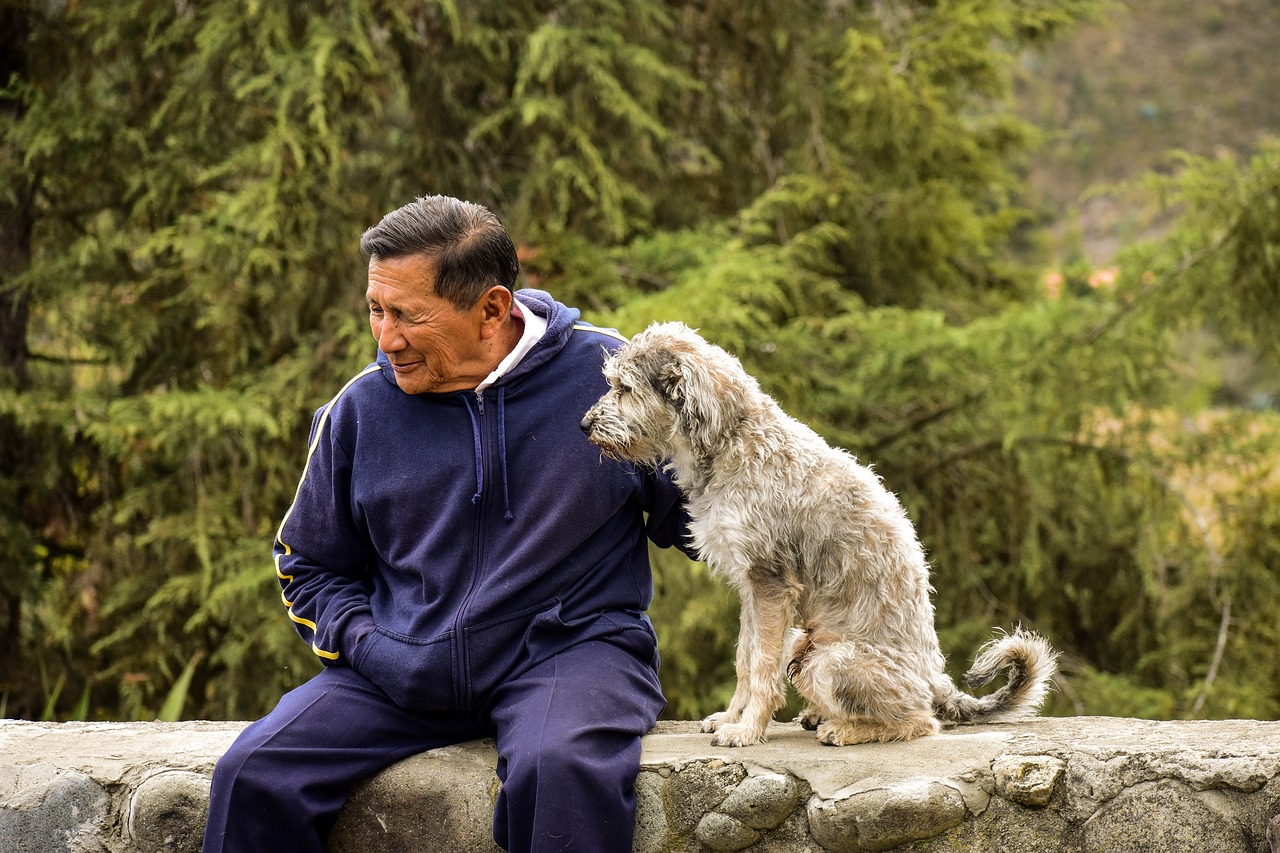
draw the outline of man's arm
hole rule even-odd
[[[675,546],[696,562],[699,558],[689,539],[688,531],[689,519],[683,495],[664,470],[660,467],[646,477],[645,510],[647,514],[646,531],[651,541],[663,548]]]
[[[374,628],[369,602],[371,588],[367,572],[375,557],[365,538],[359,533],[349,501],[351,472],[350,459],[334,436],[328,417],[331,404],[317,412],[312,427],[307,460],[294,502],[280,525],[273,547],[276,572],[282,591],[282,599],[294,627],[326,664],[348,663],[357,643]]]

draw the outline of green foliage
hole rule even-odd
[[[174,722],[180,720],[194,674],[200,662],[201,653],[197,652],[191,658],[168,693],[156,719],[162,722]]]
[[[1140,263],[1173,293],[1161,294],[1160,307],[1176,307],[1188,322],[1207,321],[1226,341],[1258,350],[1274,361],[1280,354],[1280,344],[1274,331],[1280,323],[1280,141],[1263,145],[1244,167],[1230,158],[1212,159],[1182,155],[1183,168],[1175,176],[1150,176],[1144,183],[1167,207],[1181,213],[1176,225],[1161,246],[1137,250],[1130,266]],[[1135,287],[1135,299],[1143,292]],[[1144,284],[1140,278],[1130,284]]]
[[[1080,2],[717,3],[388,0],[174,4],[13,5],[28,26],[5,32],[12,75],[0,85],[0,474],[0,710],[24,718],[256,717],[318,666],[282,615],[268,544],[297,484],[310,414],[374,353],[360,316],[364,269],[356,247],[361,230],[414,195],[439,191],[484,202],[506,219],[520,245],[529,282],[586,311],[587,319],[633,333],[654,319],[683,319],[735,353],[787,409],[872,465],[904,500],[932,556],[940,633],[957,673],[994,627],[1022,622],[1044,631],[1067,655],[1053,711],[1167,716],[1276,715],[1277,635],[1275,417],[1237,407],[1280,387],[1255,380],[1248,394],[1227,388],[1212,359],[1185,358],[1187,340],[1210,340],[1207,351],[1250,354],[1274,375],[1280,253],[1280,148],[1263,146],[1249,164],[1185,157],[1180,171],[1144,183],[1176,216],[1165,239],[1126,250],[1110,286],[1074,267],[1054,299],[1041,288],[1031,216],[1020,207],[1027,154],[1037,136],[1011,109],[1017,60],[1098,7]],[[695,717],[716,709],[732,690],[737,601],[705,568],[666,551],[654,555],[668,716]]]
[[[528,32],[515,73],[510,99],[472,126],[469,137],[472,141],[519,146],[536,166],[520,183],[512,210],[520,220],[537,220],[547,233],[592,232],[589,215],[597,219],[602,238],[619,239],[645,228],[652,218],[651,202],[642,184],[660,180],[666,169],[665,152],[676,146],[695,149],[696,143],[673,132],[661,115],[663,104],[699,87],[696,81],[657,52],[671,38],[673,22],[661,3],[647,1],[596,0],[564,4]]]

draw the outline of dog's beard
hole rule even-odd
[[[618,461],[635,463],[654,468],[669,454],[655,442],[642,434],[638,434],[620,425],[620,421],[606,417],[597,419],[587,434],[588,439],[600,449],[602,456]]]
[[[603,439],[591,435],[590,439],[600,449],[602,457],[617,461],[628,462],[637,461],[634,456],[628,453],[625,446],[611,443]]]
[[[635,463],[654,468],[664,456],[658,448],[642,438],[621,437],[610,434],[598,434],[593,431],[588,437],[601,451],[602,456],[618,461]]]

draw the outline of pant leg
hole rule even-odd
[[[219,761],[214,772],[203,853],[259,853],[263,851],[320,851],[354,785],[401,759],[431,748],[490,735],[491,729],[470,714],[424,714],[408,711],[394,704],[387,695],[348,667],[330,667],[284,697],[270,714],[246,728]]]
[[[508,683],[498,692],[492,712],[499,754],[498,772],[503,784],[495,809],[494,840],[512,853],[546,853],[550,851],[583,851],[587,853],[619,853],[632,850],[635,815],[635,784],[640,762],[640,737],[651,729],[665,704],[657,677],[652,639],[641,631],[627,631],[615,638],[588,642],[573,647]]]

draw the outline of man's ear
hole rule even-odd
[[[510,290],[500,285],[495,285],[485,292],[478,301],[475,309],[479,316],[481,338],[487,340],[496,336],[507,322],[512,310],[513,296]]]

